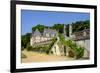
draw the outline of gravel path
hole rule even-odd
[[[21,52],[25,55],[26,55],[27,58],[22,58],[22,63],[36,62],[45,62],[58,61],[65,61],[72,60],[74,59],[63,56],[49,55],[42,53],[42,54],[37,52],[27,51],[25,50]]]

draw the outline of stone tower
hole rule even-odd
[[[67,37],[66,34],[66,25],[64,25],[63,34],[64,32],[64,37],[66,38]]]
[[[73,25],[69,24],[69,37],[72,37],[72,26]]]

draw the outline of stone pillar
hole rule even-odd
[[[73,25],[69,24],[69,37],[72,37],[72,26]]]
[[[66,39],[66,25],[64,25],[63,34],[64,32],[64,36]]]

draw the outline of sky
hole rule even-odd
[[[48,26],[54,26],[52,25],[59,23],[68,25],[66,24],[70,24],[74,22],[79,21],[89,20],[90,18],[90,14],[88,13],[84,13],[80,12],[82,13],[78,12],[63,12],[49,11],[44,11],[30,10],[21,10],[21,21],[22,35],[26,34],[27,33],[31,33],[32,31],[32,27],[38,25],[36,24],[40,24]]]

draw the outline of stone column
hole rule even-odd
[[[64,36],[66,39],[66,25],[64,25],[63,34],[64,32]]]
[[[72,26],[73,25],[69,24],[69,37],[72,37]]]

